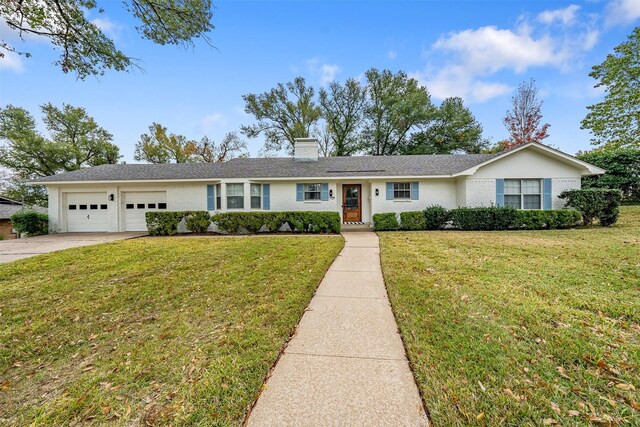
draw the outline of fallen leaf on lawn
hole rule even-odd
[[[106,415],[107,414],[111,411],[111,407],[107,406],[101,406],[102,412],[102,413]]]
[[[568,413],[569,416],[572,417],[579,416],[580,412],[576,410],[569,410]]]
[[[221,387],[222,389],[227,390],[229,389],[229,386],[227,384],[223,383],[222,382]]]
[[[543,421],[543,425],[555,425],[559,423],[554,419],[550,418],[545,418]]]
[[[622,383],[618,383],[617,385],[616,383],[616,388],[627,391],[635,391],[635,387],[631,384]]]
[[[556,368],[561,377],[565,378],[566,379],[571,379],[565,372],[564,368],[561,366],[556,367]]]
[[[482,391],[482,392],[486,392],[486,389],[480,381],[478,381],[478,383]]]
[[[479,421],[483,419],[485,415],[485,413],[483,412],[479,414],[476,417],[476,421]]]
[[[557,413],[557,414],[561,414],[561,411],[559,407],[555,402],[551,402],[550,404],[553,411]]]
[[[636,410],[640,411],[640,403],[638,402],[632,401],[630,404],[631,407]]]
[[[507,395],[511,397],[515,400],[517,401],[521,401],[523,398],[523,396],[519,396],[515,395],[511,389],[507,388],[503,390]]]
[[[470,302],[470,298],[467,294],[463,294],[460,299],[462,300],[460,301],[466,302]]]
[[[7,391],[9,389],[9,385],[12,383],[8,380],[4,380],[1,384],[0,382],[0,390],[5,391]]]
[[[82,369],[82,372],[85,372],[97,369],[95,367],[90,365],[91,366],[88,366]]]

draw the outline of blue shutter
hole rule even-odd
[[[303,186],[303,184],[296,184],[296,200],[299,201],[303,201],[304,197]]]
[[[414,200],[419,200],[419,182],[412,182],[410,183],[411,193],[411,199]]]
[[[543,209],[546,210],[551,210],[552,208],[552,180],[549,178],[545,178],[544,180],[543,197]]]
[[[270,210],[270,184],[263,184],[262,187],[262,205],[263,203],[262,209],[265,210]]]
[[[329,199],[328,183],[322,183],[321,198],[322,201],[328,201]]]
[[[386,182],[386,200],[393,200],[394,198],[393,186],[393,182]]]
[[[504,207],[504,179],[496,179],[496,206],[500,207]]]
[[[207,210],[211,211],[215,210],[215,189],[214,185],[207,185]]]

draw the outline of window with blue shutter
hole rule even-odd
[[[300,183],[296,184],[296,200],[299,201],[303,201],[304,199],[304,185]]]
[[[387,182],[386,185],[386,200],[393,200],[394,198],[394,189],[393,182]]]
[[[262,197],[263,197],[262,201],[263,205],[263,210],[270,210],[270,184],[263,184],[262,189]]]
[[[551,210],[552,208],[552,181],[549,177],[544,179],[543,188],[543,209],[546,210]]]
[[[321,196],[321,200],[323,201],[327,201],[329,200],[329,196],[328,183],[323,183],[322,185]]]
[[[496,206],[500,207],[504,207],[504,179],[496,179]]]
[[[419,182],[411,182],[410,186],[411,190],[411,199],[414,200],[419,200]]]
[[[207,185],[207,211],[211,211],[215,210],[215,189],[214,185]]]

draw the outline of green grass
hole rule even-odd
[[[457,231],[380,233],[383,272],[395,315],[426,406],[435,426],[476,425],[540,425],[545,424],[576,425],[640,425],[640,207],[623,207],[619,223],[614,226],[552,231],[462,232]]]
[[[257,395],[267,374],[303,312],[329,265],[343,246],[343,238],[333,236],[305,237],[171,238],[146,238],[73,249],[0,265],[0,425],[67,425],[88,422],[113,425],[239,425]]]

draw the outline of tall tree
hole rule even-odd
[[[35,37],[47,39],[55,48],[61,51],[59,59],[54,62],[64,73],[75,72],[80,80],[92,75],[102,75],[106,69],[126,70],[136,65],[136,60],[126,55],[117,48],[114,42],[89,16],[97,12],[98,16],[104,12],[104,7],[112,5],[116,2],[93,0],[5,0],[0,3],[0,18],[21,37],[27,35],[31,38]],[[171,44],[183,47],[193,46],[195,39],[200,38],[211,44],[208,34],[214,27],[211,21],[213,15],[211,0],[123,0],[125,8],[138,22],[136,29],[143,37],[161,45]],[[0,61],[5,54],[1,51],[18,53],[27,57],[32,56],[8,41],[0,39]]]
[[[321,87],[319,94],[319,101],[326,124],[327,135],[331,140],[332,154],[336,156],[346,156],[351,155],[360,149],[359,128],[363,120],[367,100],[366,89],[357,80],[349,79],[342,85],[335,81],[329,84],[328,90]]]
[[[605,96],[603,101],[587,107],[589,112],[582,122],[581,128],[590,130],[594,136],[591,140],[592,145],[603,145],[610,148],[629,147],[640,147],[640,27],[636,27],[627,41],[614,48],[614,54],[609,54],[602,64],[594,66],[590,75],[599,82],[594,86],[604,88]]]
[[[369,100],[365,113],[365,123],[363,129],[363,136],[368,143],[364,150],[370,155],[389,155],[398,154],[409,139],[411,131],[428,122],[433,113],[433,108],[428,91],[414,79],[410,78],[403,71],[395,74],[388,70],[379,71],[373,68],[366,72]]]
[[[167,133],[167,128],[157,123],[153,123],[149,128],[149,132],[141,135],[140,139],[136,145],[134,155],[134,160],[158,164],[167,163],[187,163],[192,162],[196,142],[188,139],[184,136],[171,133]]]
[[[242,96],[245,103],[245,112],[254,116],[258,123],[241,126],[241,133],[250,138],[255,138],[261,134],[265,135],[265,147],[266,151],[280,150],[284,148],[291,152],[293,151],[295,138],[309,137],[311,130],[321,117],[321,111],[314,100],[315,91],[312,86],[307,86],[304,78],[298,76],[294,81],[284,84],[278,83],[276,87],[267,92],[259,94],[247,94]]]
[[[583,188],[611,188],[621,190],[625,200],[632,201],[636,203],[640,202],[640,147],[628,147],[614,148],[608,147],[606,150],[601,147],[584,153],[579,153],[575,156],[582,160],[607,170],[604,175],[582,177],[582,184]]]
[[[246,155],[247,144],[234,132],[227,133],[219,144],[205,136],[200,141],[195,143],[193,149],[193,157],[196,161],[209,163],[214,162],[222,162],[230,160],[237,157]]]
[[[25,179],[41,176],[47,176],[66,171],[72,171],[84,167],[117,162],[120,157],[119,148],[111,143],[112,135],[97,124],[93,118],[89,116],[84,109],[66,104],[61,109],[46,103],[41,108],[46,129],[50,132],[48,139],[37,131],[35,120],[25,109],[9,105],[0,110],[0,139],[3,143],[0,147],[0,165],[16,172],[20,178]]]
[[[401,150],[403,154],[441,154],[464,153],[479,153],[489,145],[482,137],[482,127],[460,97],[446,98],[439,107],[435,110],[432,118],[421,130],[412,134],[410,142]]]
[[[512,109],[507,112],[503,122],[510,135],[509,143],[507,148],[511,148],[529,142],[539,142],[548,137],[549,123],[541,124],[542,117],[541,108],[543,104],[542,100],[538,99],[538,94],[539,90],[536,85],[534,78],[527,82],[521,82],[516,93],[511,99]]]

